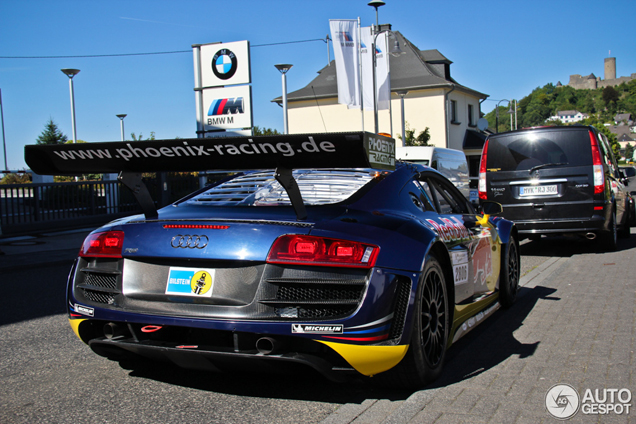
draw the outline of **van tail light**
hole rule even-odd
[[[380,248],[374,245],[351,241],[303,235],[283,235],[274,242],[267,259],[267,263],[290,264],[300,264],[324,266],[356,267],[365,268],[370,268],[374,266]]]
[[[124,231],[109,231],[107,232],[103,232],[90,234],[84,241],[79,253],[79,257],[100,257],[121,258],[122,254],[124,235]]]
[[[487,185],[486,183],[487,155],[489,138],[485,142],[482,153],[480,163],[479,176],[478,187],[479,199],[483,200],[487,200]]]
[[[589,131],[591,146],[593,166],[594,194],[598,194],[603,193],[605,189],[604,180],[605,182],[603,165],[601,160],[601,156],[599,148],[598,141],[595,135],[592,131]]]

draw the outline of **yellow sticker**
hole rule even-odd
[[[212,286],[212,277],[209,272],[204,271],[200,271],[195,273],[191,280],[191,286],[193,294],[201,295],[205,295],[209,291]]]

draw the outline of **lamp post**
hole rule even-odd
[[[515,112],[512,110],[512,106],[510,100],[506,99],[502,99],[497,103],[496,110],[496,133],[499,133],[498,123],[499,121],[499,104],[504,101],[508,101],[509,103],[509,109],[507,113],[511,114]],[[512,125],[511,128],[512,130]]]
[[[5,171],[8,171],[7,157],[6,148],[6,143],[4,125],[3,111],[2,100],[1,89],[0,92],[0,114],[2,126],[2,135],[3,141],[4,157]]]
[[[69,77],[69,85],[70,93],[71,107],[72,123],[73,139],[73,143],[76,143],[77,139],[76,134],[75,109],[74,104],[74,94],[73,77],[81,71],[77,69],[71,69],[66,68],[60,70]]]
[[[125,141],[124,132],[124,118],[128,115],[126,114],[120,114],[116,115],[120,120],[121,138],[121,142]]]
[[[376,16],[376,27],[378,24],[378,8],[385,5],[385,2],[381,0],[373,0],[369,2],[368,5],[373,7],[375,8]]]
[[[406,141],[405,130],[405,123],[404,102],[404,98],[408,91],[404,90],[402,90],[397,92],[401,99],[401,124],[402,142],[402,146],[405,146]]]
[[[282,97],[283,101],[284,123],[284,134],[288,134],[288,119],[287,98],[287,94],[286,73],[292,68],[293,64],[276,64],[275,67],[281,72],[282,76],[282,91],[283,95]]]

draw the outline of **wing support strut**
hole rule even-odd
[[[122,171],[118,176],[118,180],[129,189],[130,189],[141,208],[146,219],[158,219],[158,213],[154,202],[146,186],[142,180],[142,174],[138,172]]]
[[[290,168],[278,167],[275,171],[275,178],[286,191],[296,214],[298,221],[303,221],[307,219],[307,214],[300,190],[297,183],[292,174],[292,170]]]

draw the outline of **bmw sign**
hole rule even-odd
[[[214,56],[211,64],[213,72],[217,78],[224,80],[230,79],[235,73],[237,69],[237,59],[235,54],[229,49],[223,48],[218,51]]]
[[[207,44],[199,46],[200,50],[201,68],[201,84],[200,88],[215,87],[251,83],[249,49],[249,41],[240,41],[238,42]]]

